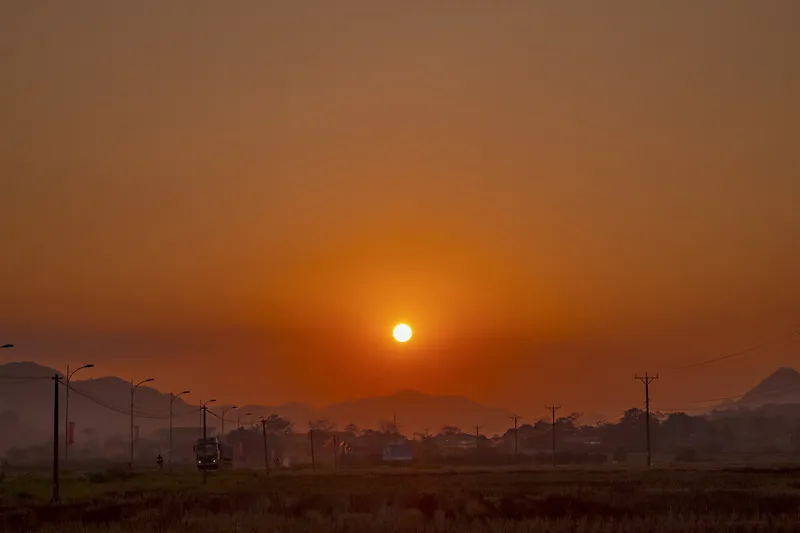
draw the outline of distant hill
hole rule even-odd
[[[763,380],[736,402],[735,406],[748,407],[753,408],[768,404],[800,404],[800,373],[791,368],[780,368]]]
[[[0,366],[0,414],[14,415],[25,427],[25,432],[18,428],[0,427],[0,436],[9,431],[14,431],[15,439],[0,437],[0,453],[13,445],[33,444],[52,437],[53,407],[53,382],[50,378],[58,371],[30,362],[5,364]],[[130,428],[130,383],[116,377],[104,377],[85,380],[72,380],[74,390],[70,394],[70,421],[75,422],[75,441],[87,441],[106,438],[114,434],[128,435]],[[141,386],[136,393],[135,423],[144,435],[156,429],[168,425],[169,396],[147,386]],[[179,398],[174,404],[175,424],[198,425],[200,416],[190,422],[184,417],[194,409]],[[59,415],[62,432],[64,428],[66,390],[62,385],[59,389]]]
[[[351,422],[363,428],[377,428],[383,422],[392,421],[395,416],[402,432],[407,435],[427,429],[433,433],[438,432],[444,424],[457,426],[471,435],[476,425],[480,425],[484,434],[504,433],[509,424],[509,417],[513,414],[505,409],[485,406],[461,396],[435,396],[407,390],[388,396],[367,398],[334,404],[325,409],[323,413],[326,419],[343,423]]]
[[[402,433],[409,435],[426,429],[436,434],[444,424],[458,426],[471,433],[476,425],[481,425],[483,434],[503,433],[508,426],[511,412],[505,409],[485,406],[464,397],[430,395],[412,391],[402,391],[390,396],[367,398],[334,404],[320,410],[299,402],[270,406],[260,405],[244,405],[226,416],[228,428],[235,427],[240,412],[243,425],[275,413],[292,421],[297,432],[307,430],[309,420],[324,419],[343,427],[352,422],[361,428],[379,428],[382,422],[392,420],[395,415]],[[11,446],[39,443],[52,436],[53,398],[53,382],[50,378],[58,371],[32,362],[16,362],[0,366],[0,455]],[[86,442],[105,439],[116,434],[127,439],[130,429],[130,383],[114,376],[85,379],[73,379],[72,384],[74,391],[70,393],[70,420],[76,423],[76,441]],[[168,425],[169,395],[143,384],[136,391],[135,422],[143,436]],[[173,405],[174,426],[197,427],[201,424],[199,407],[178,398]],[[64,416],[65,389],[60,387],[60,417]],[[208,416],[208,426],[218,428],[219,418]],[[223,406],[215,403],[216,413]]]

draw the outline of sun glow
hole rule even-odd
[[[410,326],[402,323],[395,326],[393,332],[393,336],[395,340],[402,343],[406,342],[410,340],[412,336],[412,330]]]

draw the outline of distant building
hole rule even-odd
[[[413,453],[410,445],[405,442],[400,443],[394,443],[384,446],[382,456],[383,461],[388,462],[407,462],[413,460]]]

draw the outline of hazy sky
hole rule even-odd
[[[800,328],[800,3],[793,1],[549,2],[161,1],[41,1],[0,3],[0,244],[0,341],[18,344],[3,359],[31,359],[61,367],[93,360],[99,374],[157,378],[156,386],[241,402],[332,401],[405,389],[470,395],[477,400],[531,411],[553,401],[582,410],[619,410],[642,401],[634,372],[662,372],[656,391],[662,406],[741,392],[780,365],[799,365],[800,342],[779,343],[755,355],[687,372],[673,372],[675,365],[723,354]],[[405,319],[415,327],[415,341],[400,349],[389,340],[391,325]]]

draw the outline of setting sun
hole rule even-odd
[[[408,341],[412,336],[412,330],[410,326],[406,324],[401,323],[396,325],[393,331],[393,336],[396,341],[403,343]]]

